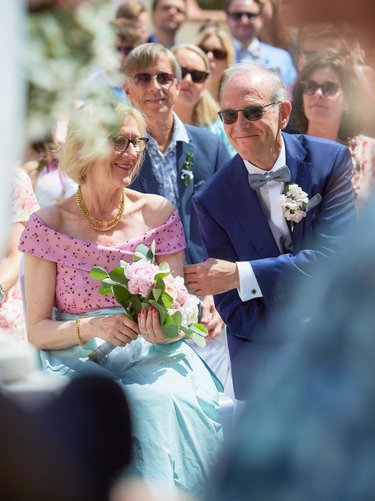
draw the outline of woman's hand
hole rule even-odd
[[[92,337],[97,337],[110,342],[117,346],[123,346],[131,342],[137,338],[138,332],[138,325],[124,314],[114,314],[114,315],[91,317],[89,321],[89,326],[92,330]]]
[[[149,307],[147,311],[143,308],[138,315],[138,325],[139,331],[143,338],[147,341],[154,344],[168,343],[176,340],[181,338],[172,339],[166,338],[163,333],[161,329],[160,319],[158,311],[154,307]]]

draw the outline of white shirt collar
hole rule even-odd
[[[275,171],[287,164],[286,163],[286,153],[284,140],[282,137],[282,141],[281,150],[279,156],[273,166],[271,170],[271,171]],[[243,160],[246,168],[249,173],[254,173],[258,174],[266,172],[264,170],[258,167],[257,167],[250,162],[246,160]]]

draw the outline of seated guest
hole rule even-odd
[[[258,35],[262,25],[262,20],[261,16],[263,7],[263,0],[226,0],[226,10],[228,17],[228,23],[236,53],[236,61],[239,62],[245,59],[249,59],[263,65],[269,69],[277,73],[286,86],[292,86],[296,77],[296,71],[293,63],[292,58],[288,52],[282,49],[259,41]]]
[[[368,197],[374,185],[375,173],[375,139],[360,134],[366,126],[361,109],[361,91],[362,87],[351,63],[338,56],[318,56],[307,63],[303,68],[300,73],[294,89],[292,128],[298,132],[328,139],[336,140],[348,146],[353,160],[353,174],[352,181],[357,197],[357,206]]]
[[[116,11],[116,19],[124,19],[130,21],[135,24],[141,34],[142,39],[141,43],[147,42],[149,37],[151,33],[150,28],[148,14],[144,3],[140,0],[126,0],[125,2],[121,3],[118,7]]]
[[[21,238],[20,248],[25,254],[25,283],[28,317],[28,339],[40,351],[44,369],[68,378],[78,373],[94,370],[109,371],[126,389],[134,419],[135,469],[150,483],[157,482],[169,490],[177,488],[192,492],[200,490],[222,443],[221,427],[217,420],[218,393],[211,375],[199,357],[182,339],[166,341],[160,326],[159,316],[154,309],[142,310],[136,323],[130,319],[118,305],[113,295],[99,295],[98,283],[88,273],[93,266],[112,268],[119,265],[120,260],[131,261],[136,247],[141,243],[149,245],[155,240],[157,261],[167,261],[174,273],[182,275],[185,244],[183,230],[177,211],[171,203],[160,196],[140,193],[128,188],[139,169],[147,142],[145,137],[146,123],[142,115],[133,108],[118,104],[116,108],[117,124],[106,125],[102,122],[100,112],[87,106],[79,110],[69,126],[66,140],[61,150],[60,163],[62,169],[80,184],[76,194],[55,206],[45,208],[32,215]],[[105,368],[86,359],[101,341],[108,341],[117,346],[109,356]],[[96,148],[99,132],[107,139],[99,153]],[[89,122],[92,127],[92,135],[83,134],[83,128]]]
[[[235,53],[231,39],[227,31],[222,26],[209,23],[202,26],[195,40],[195,44],[199,46],[208,56],[210,63],[210,74],[207,80],[206,87],[217,102],[219,102],[219,89],[220,81],[224,71],[235,62]]]
[[[186,20],[186,8],[187,10],[186,0],[153,0],[151,7],[151,14],[155,32],[150,36],[148,41],[153,43],[157,42],[169,48],[177,43],[176,36],[178,30]]]
[[[174,110],[182,121],[184,123],[205,128],[215,134],[219,135],[224,142],[231,156],[235,155],[235,151],[230,144],[225,133],[220,119],[218,115],[219,107],[217,103],[205,87],[205,84],[210,73],[210,64],[207,56],[198,46],[191,44],[180,44],[171,49],[181,66],[182,76],[179,91],[176,102],[174,106]]]
[[[39,208],[29,177],[22,169],[16,168],[14,177],[11,198],[12,202],[11,211],[11,224],[5,248],[4,254],[0,262],[0,328],[10,334],[16,339],[22,341],[26,341],[26,328],[21,293],[18,281],[20,268],[21,254],[18,250],[19,238],[30,215]]]

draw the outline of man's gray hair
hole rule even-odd
[[[123,63],[121,70],[125,77],[125,82],[128,82],[130,77],[139,72],[143,72],[147,68],[158,63],[161,59],[165,57],[169,60],[173,74],[176,76],[177,81],[181,81],[181,68],[174,54],[166,47],[158,43],[144,43],[134,48],[126,57]]]
[[[239,74],[243,74],[247,72],[258,73],[263,74],[271,83],[273,87],[273,94],[270,98],[276,101],[284,101],[288,99],[288,95],[285,86],[277,74],[261,64],[248,60],[246,60],[229,67],[224,72],[220,82],[219,92],[220,102],[222,98],[223,91],[229,80]]]

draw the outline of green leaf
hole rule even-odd
[[[153,278],[155,278],[155,283],[154,287],[161,290],[163,293],[165,290],[165,285],[164,281],[160,278],[156,278],[157,276],[157,275]]]
[[[174,323],[173,319],[169,316],[168,316],[165,321],[164,325],[161,326],[164,336],[171,339],[178,337],[179,331]]]
[[[108,285],[102,283],[99,288],[99,293],[104,296],[109,294],[112,293],[112,286],[108,286]]]
[[[161,326],[162,325],[165,323],[167,317],[169,316],[167,311],[166,308],[155,301],[150,299],[149,302],[150,305],[155,308],[159,313]]]
[[[98,280],[103,280],[103,279],[108,277],[108,273],[107,272],[104,268],[100,267],[93,267],[90,271],[90,275],[93,279]]]
[[[136,261],[140,260],[141,259],[147,259],[147,255],[149,251],[149,249],[146,245],[142,244],[139,244],[136,249],[134,255],[133,260]]]
[[[114,269],[109,272],[109,277],[115,282],[125,285],[127,285],[128,281],[124,274],[124,268],[120,267]]]
[[[128,290],[124,287],[116,284],[112,286],[113,292],[114,295],[117,301],[123,308],[127,309],[129,301],[131,295]]]
[[[165,308],[169,309],[172,308],[173,300],[171,296],[168,293],[164,292],[163,291],[161,298],[162,298],[162,302],[165,307]]]
[[[190,337],[199,347],[204,348],[206,345],[206,341],[204,337],[200,335],[193,332]]]
[[[200,335],[207,336],[208,332],[207,328],[205,328],[202,324],[196,323],[189,326],[189,329],[196,333]]]
[[[152,294],[156,302],[159,299],[163,291],[162,290],[162,289],[157,288],[153,288],[152,290]]]
[[[132,303],[135,313],[137,314],[141,311],[142,307],[142,305],[141,301],[138,296],[134,295],[132,297]]]
[[[124,260],[120,260],[120,267],[122,268],[126,268],[128,264],[128,262],[127,264]]]
[[[177,311],[174,314],[173,312],[172,318],[179,332],[181,326],[182,320],[182,316],[181,312]]]
[[[109,278],[105,278],[102,280],[102,284],[109,286],[117,285],[117,282],[113,281],[112,279],[108,277]]]

